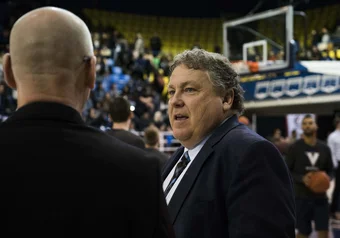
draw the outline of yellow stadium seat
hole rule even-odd
[[[330,50],[328,55],[331,59],[335,59],[336,58],[335,53],[333,50],[331,52]]]
[[[339,59],[340,59],[340,49],[337,49],[336,52],[336,58]]]

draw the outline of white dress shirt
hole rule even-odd
[[[166,197],[166,201],[168,205],[175,191],[182,179],[188,169],[206,142],[210,137],[212,133],[205,138],[196,146],[192,149],[190,150],[186,148],[184,150],[183,154],[174,166],[166,178],[163,183],[163,191],[165,191],[171,180],[174,174],[176,166],[180,162],[182,157],[187,150],[190,158],[190,161],[180,175],[170,190],[167,196]],[[225,123],[229,118],[228,116],[228,118],[224,120],[221,124],[221,125]]]
[[[202,148],[210,136],[210,135],[203,140],[195,147],[193,149],[189,150],[186,148],[185,148],[183,153],[179,160],[177,162],[172,169],[163,183],[163,190],[165,191],[171,180],[174,174],[176,166],[180,162],[182,157],[183,157],[185,152],[188,151],[189,157],[190,157],[190,161],[180,175],[170,190],[166,198],[166,201],[168,205],[176,189],[183,177],[186,172],[192,163],[195,158]]]
[[[340,160],[340,130],[336,130],[330,134],[328,138],[328,145],[330,148],[332,155],[333,164],[336,169]]]

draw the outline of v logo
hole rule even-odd
[[[315,166],[315,162],[316,163],[318,159],[320,154],[317,152],[305,152],[312,166]]]

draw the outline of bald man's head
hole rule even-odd
[[[93,54],[93,47],[90,33],[85,23],[78,17],[72,13],[62,9],[51,7],[45,7],[31,11],[20,18],[13,26],[10,37],[10,54],[6,54],[3,58],[3,64],[5,80],[10,87],[18,90],[18,107],[33,101],[57,101],[72,106],[80,112],[91,91],[94,87],[96,75],[95,65],[97,60]]]
[[[63,70],[74,70],[82,64],[84,57],[93,55],[93,49],[91,35],[85,23],[78,17],[72,13],[62,9],[51,7],[45,7],[31,11],[20,18],[13,26],[10,37],[10,52],[13,71],[14,75],[20,71],[23,73],[44,74],[55,74]]]

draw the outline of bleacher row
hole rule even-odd
[[[161,37],[163,46],[161,51],[176,54],[184,50],[192,47],[198,41],[202,47],[210,51],[213,51],[215,45],[222,46],[222,20],[217,18],[186,18],[164,17],[149,16],[105,11],[93,9],[84,9],[83,13],[85,17],[89,19],[94,28],[101,27],[113,27],[124,34],[125,38],[130,42],[134,42],[137,32],[140,32],[147,43],[150,38],[156,33]]]
[[[319,32],[323,27],[325,27],[329,30],[333,30],[335,28],[340,10],[340,4],[337,4],[333,5],[329,5],[319,8],[307,10],[306,12],[308,19],[308,24],[307,28],[308,34],[314,29]],[[304,19],[300,17],[296,16],[294,19],[294,30],[301,45],[301,47],[303,43],[304,31]],[[310,45],[312,39],[308,37],[308,45]]]
[[[163,52],[171,53],[175,54],[192,47],[195,42],[199,42],[202,47],[212,52],[216,45],[223,46],[222,29],[223,19],[217,18],[189,18],[167,17],[163,17],[123,13],[92,9],[84,9],[83,13],[86,18],[90,20],[91,25],[95,28],[102,27],[113,27],[124,34],[128,41],[134,42],[137,32],[142,33],[144,38],[148,41],[156,31],[161,36],[163,44]],[[321,7],[323,8],[311,9],[306,11],[308,18],[308,34],[313,29],[319,31],[324,27],[330,29],[334,29],[337,20],[338,12],[340,12],[340,4]],[[304,30],[304,18],[295,15],[294,20],[294,30],[298,40],[303,48]],[[308,46],[312,43],[309,37]]]

